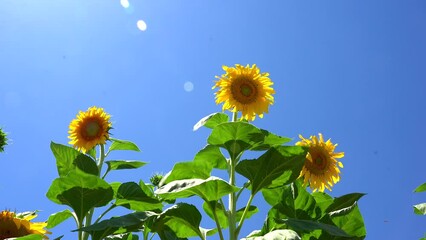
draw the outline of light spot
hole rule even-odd
[[[127,1],[129,0],[120,0],[120,5],[121,3],[122,7],[127,9],[130,5],[131,4]]]
[[[142,20],[138,20],[137,22],[137,26],[139,30],[144,31],[148,28],[147,27],[146,23]]]
[[[186,92],[190,92],[193,91],[194,87],[193,83],[189,81],[188,81],[184,83],[184,89]]]

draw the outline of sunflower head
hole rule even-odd
[[[7,137],[6,133],[1,129],[3,128],[0,128],[0,152],[3,152],[4,151],[4,147],[7,145]]]
[[[44,234],[49,234],[51,233],[44,229],[48,224],[45,222],[31,222],[29,221],[37,216],[34,212],[30,212],[19,214],[13,212],[7,211],[0,211],[0,240],[8,239],[9,238],[20,237],[32,234],[37,234],[42,235],[45,240],[49,238]]]
[[[71,140],[69,143],[79,150],[80,150],[84,153],[88,151],[94,147],[99,144],[105,144],[109,137],[109,131],[111,128],[112,124],[110,121],[110,115],[104,112],[103,108],[99,108],[95,107],[91,107],[85,112],[80,111],[76,117],[76,118],[72,120],[69,126],[69,137]]]
[[[260,73],[260,69],[254,64],[250,67],[249,65],[243,66],[236,63],[235,67],[222,66],[225,73],[221,76],[216,76],[217,80],[212,88],[220,88],[215,94],[217,104],[223,103],[223,110],[229,110],[233,112],[241,112],[243,118],[249,121],[253,121],[257,115],[262,118],[264,113],[268,113],[268,106],[274,103],[274,99],[272,95],[276,91],[271,87],[273,83],[269,77],[269,73]]]
[[[300,177],[303,178],[305,187],[309,183],[310,188],[314,191],[318,191],[323,192],[326,188],[331,191],[331,187],[340,180],[340,168],[343,168],[343,164],[335,159],[341,158],[344,156],[344,152],[334,152],[335,148],[338,144],[333,144],[330,139],[325,142],[321,133],[320,132],[319,137],[311,136],[310,139],[306,139],[299,135],[301,140],[295,144],[299,146],[304,146],[309,148],[306,158],[305,164],[301,172]]]

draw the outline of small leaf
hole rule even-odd
[[[159,185],[160,186],[162,186],[170,182],[177,180],[197,178],[200,179],[206,179],[211,176],[210,175],[212,168],[207,162],[201,161],[193,161],[189,162],[179,162],[175,164],[172,170],[163,177]]]
[[[141,167],[145,165],[146,163],[146,162],[127,160],[109,160],[111,161],[106,161],[106,163],[108,166],[108,171],[113,170],[132,169],[136,169]]]
[[[50,229],[58,225],[69,218],[73,216],[73,213],[69,210],[67,209],[60,212],[55,213],[50,215],[47,221],[48,222],[48,226],[47,224],[46,228]]]
[[[121,140],[113,138],[111,138],[109,139],[113,142],[112,143],[108,151],[109,152],[117,150],[128,150],[140,152],[140,150],[136,144],[132,142],[125,140]]]
[[[194,125],[193,130],[194,131],[198,130],[200,127],[205,126],[205,127],[213,129],[213,128],[222,123],[228,122],[229,118],[227,114],[221,113],[213,113],[203,118],[198,122]]]
[[[414,192],[422,192],[426,191],[426,183],[424,183],[422,184],[415,189]]]
[[[120,185],[117,191],[115,204],[121,206],[137,211],[143,211],[159,209],[163,207],[162,203],[157,199],[149,196],[145,193],[137,183],[132,182],[128,182]]]
[[[88,174],[78,170],[76,171],[72,171],[66,176],[55,179],[52,183],[46,195],[53,202],[70,206],[74,211],[78,218],[81,222],[91,208],[103,206],[112,200],[113,196],[113,191],[110,185],[99,177]]]
[[[292,182],[298,178],[306,157],[306,149],[295,146],[280,146],[269,150],[256,160],[245,160],[238,163],[236,167],[237,172],[250,180],[252,188],[251,188],[253,196],[255,194],[263,188],[271,185],[275,179],[280,179],[279,185],[284,185]]]
[[[351,236],[347,234],[347,233],[335,226],[328,224],[323,223],[316,221],[308,220],[294,219],[291,218],[287,219],[277,220],[277,222],[284,223],[298,231],[309,232],[319,229],[326,231],[328,233],[333,236],[344,237],[351,237]]]
[[[214,201],[219,199],[225,195],[235,192],[239,189],[230,185],[225,181],[219,178],[215,177],[211,177],[207,179],[193,179],[179,180],[173,181],[161,187],[155,191],[156,194],[165,199],[171,199],[184,198],[196,195],[200,197],[206,201]]]
[[[333,212],[350,207],[354,205],[354,203],[358,201],[361,197],[365,195],[366,194],[360,193],[352,193],[334,199],[333,203],[327,208],[326,212],[328,213]]]
[[[228,164],[227,163],[226,159],[223,155],[218,146],[208,145],[201,150],[197,153],[194,159],[194,162],[204,162],[211,166],[212,168],[223,169],[227,169]]]
[[[426,215],[426,203],[422,203],[420,204],[414,205],[414,212],[419,215]]]

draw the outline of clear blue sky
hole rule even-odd
[[[49,215],[64,208],[49,201],[45,196],[52,180],[57,177],[55,161],[49,147],[50,141],[67,144],[68,125],[79,110],[84,110],[93,105],[101,106],[112,115],[114,137],[132,140],[142,149],[142,153],[126,153],[118,156],[129,159],[140,159],[151,163],[138,170],[112,173],[108,181],[147,181],[153,172],[170,170],[176,161],[190,160],[205,145],[209,130],[193,132],[192,127],[202,116],[222,110],[214,102],[212,87],[214,76],[222,74],[221,65],[256,64],[269,74],[274,83],[276,102],[264,119],[257,119],[254,124],[280,135],[296,138],[299,133],[307,136],[319,133],[339,144],[337,150],[345,152],[342,180],[334,188],[330,195],[337,196],[352,192],[368,193],[359,203],[367,228],[367,239],[419,239],[426,231],[426,217],[413,215],[412,205],[426,200],[426,194],[413,194],[412,189],[426,181],[426,167],[424,150],[426,95],[426,2],[421,0],[396,1],[392,0],[296,1],[210,1],[184,0],[154,1],[130,0],[130,9],[123,8],[118,0],[0,0],[0,124],[9,134],[10,144],[0,156],[0,208],[21,211],[41,209],[38,220],[46,220]],[[247,228],[241,235],[262,227],[265,211],[246,222]],[[74,228],[74,223],[70,221],[54,230],[54,237]],[[141,19],[147,23],[146,31],[139,31],[135,23]],[[259,194],[255,201],[262,210],[267,207]],[[184,84],[192,81],[193,91],[185,91]],[[212,227],[212,222],[206,221],[207,227]],[[74,238],[67,233],[65,240]]]

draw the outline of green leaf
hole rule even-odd
[[[180,203],[167,209],[160,214],[157,218],[152,226],[150,226],[153,231],[158,233],[160,236],[164,236],[164,232],[170,229],[175,233],[177,237],[182,238],[197,236],[201,237],[203,239],[204,234],[200,230],[201,215],[195,206],[188,204],[184,203]],[[161,237],[165,240],[166,238]]]
[[[107,240],[139,240],[139,237],[136,235],[131,234],[133,233],[127,233],[123,234],[119,234],[108,236],[104,239]]]
[[[217,220],[222,229],[225,229],[229,227],[228,224],[228,218],[226,212],[226,210],[222,204],[217,201],[212,201],[210,202],[204,202],[203,205],[203,209],[208,216],[212,219],[215,220],[214,213],[212,212],[215,212],[217,217]]]
[[[78,151],[71,147],[60,144],[58,144],[51,142],[50,146],[53,153],[56,159],[56,163],[58,171],[59,176],[65,176],[71,171],[75,170],[76,166],[82,170],[90,174],[97,175],[98,168],[95,170],[93,166],[97,166],[93,159],[86,155]]]
[[[315,192],[311,194],[314,199],[315,199],[316,205],[318,207],[321,209],[322,215],[320,216],[324,216],[324,215],[329,212],[326,211],[329,206],[334,202],[334,198],[327,194],[328,193],[320,192]]]
[[[45,227],[48,229],[50,229],[58,225],[69,218],[73,216],[73,213],[69,210],[67,209],[60,212],[55,213],[50,215],[47,221],[48,223],[49,224]]]
[[[274,134],[266,130],[261,129],[259,134],[256,134],[252,135],[252,139],[258,138],[257,139],[253,141],[261,143],[253,148],[251,149],[253,150],[261,151],[268,150],[269,148],[281,146],[283,144],[292,141],[292,139],[286,137],[282,137]]]
[[[426,203],[422,203],[420,204],[414,205],[414,213],[415,213],[419,215],[426,215]]]
[[[173,181],[159,188],[154,192],[162,198],[167,200],[180,198],[184,198],[196,195],[200,197],[206,201],[214,201],[219,199],[225,195],[234,192],[238,191],[238,188],[230,185],[225,181],[219,178],[215,177],[211,177],[207,179],[193,179],[179,180]]]
[[[361,197],[365,195],[366,194],[360,193],[350,193],[352,194],[347,194],[345,195],[334,199],[333,203],[326,209],[327,214],[328,213],[335,212],[340,210],[348,208],[354,205]]]
[[[253,195],[255,194],[263,188],[270,186],[276,179],[275,184],[284,185],[292,182],[298,178],[306,157],[306,149],[295,146],[278,146],[280,147],[272,148],[255,160],[245,160],[238,163],[236,167],[237,172],[250,180],[252,188],[251,189]]]
[[[43,236],[38,234],[29,234],[31,235],[22,236],[24,237],[11,238],[7,238],[7,239],[22,240],[42,240],[43,238]]]
[[[118,230],[122,230],[120,232],[125,233],[123,232],[137,231],[143,227],[143,223],[149,219],[159,215],[153,212],[147,211],[145,212],[136,212],[124,215],[119,217],[115,217],[105,220],[99,222],[87,227],[81,228],[81,230],[85,231],[90,233],[92,237],[92,240],[97,240],[102,239],[108,236],[118,232]]]
[[[204,126],[212,129],[218,125],[229,121],[229,118],[227,114],[221,113],[214,113],[205,117],[200,120],[194,125],[193,130],[194,131],[198,130],[200,127]]]
[[[348,212],[344,215],[335,215],[331,217],[332,223],[333,223],[339,228],[348,234],[354,237],[362,238],[366,236],[366,230],[362,215],[360,211],[359,210],[358,206],[355,205],[353,209],[349,212]]]
[[[208,144],[221,147],[226,148],[229,153],[232,159],[236,159],[238,155],[244,151],[249,149],[257,145],[260,140],[258,136],[262,134],[261,130],[257,128],[251,124],[243,122],[227,122],[216,126],[213,130],[211,134],[208,138]]]
[[[221,169],[225,169],[226,170],[228,165],[226,159],[223,155],[218,146],[208,145],[201,150],[197,153],[194,159],[194,162],[202,162],[206,163],[213,168]]]
[[[199,161],[193,161],[189,162],[180,162],[176,163],[171,171],[164,176],[159,185],[160,186],[162,186],[173,181],[177,180],[197,178],[200,179],[206,179],[211,176],[210,175],[212,168],[207,162]]]
[[[110,185],[100,178],[77,170],[78,171],[70,171],[68,175],[55,179],[52,183],[46,195],[53,202],[70,206],[76,214],[78,219],[82,221],[89,210],[93,207],[99,207],[107,204],[113,199],[113,191]]]
[[[116,200],[115,205],[123,206],[132,210],[139,211],[145,211],[150,210],[161,209],[163,206],[161,202],[158,199],[148,196],[137,183],[132,182],[128,182],[120,185],[117,192],[116,196]]]
[[[281,229],[279,230],[275,230],[270,232],[263,236],[253,237],[252,237],[249,235],[248,237],[241,239],[244,240],[282,240],[280,239],[287,240],[298,240],[302,239],[298,236],[298,234],[292,230],[286,229]]]
[[[113,138],[109,138],[112,142],[111,146],[109,148],[108,152],[114,151],[117,150],[128,150],[140,152],[140,150],[136,144],[132,142],[125,140],[121,140]]]
[[[107,166],[108,164],[108,169],[107,171],[115,170],[130,169],[136,169],[141,167],[145,165],[146,163],[146,162],[127,160],[109,160],[111,161],[106,161]]]
[[[422,184],[415,189],[414,192],[422,192],[426,191],[426,183],[424,183]]]
[[[265,200],[269,205],[274,206],[278,204],[281,200],[284,188],[283,189],[284,185],[283,186],[271,188],[263,188],[262,190],[262,194]]]
[[[333,236],[344,237],[352,237],[345,232],[337,227],[332,225],[310,220],[305,220],[289,218],[290,219],[285,219],[277,220],[277,222],[282,223],[284,223],[298,231],[309,232],[319,229],[326,231],[329,234]]]

